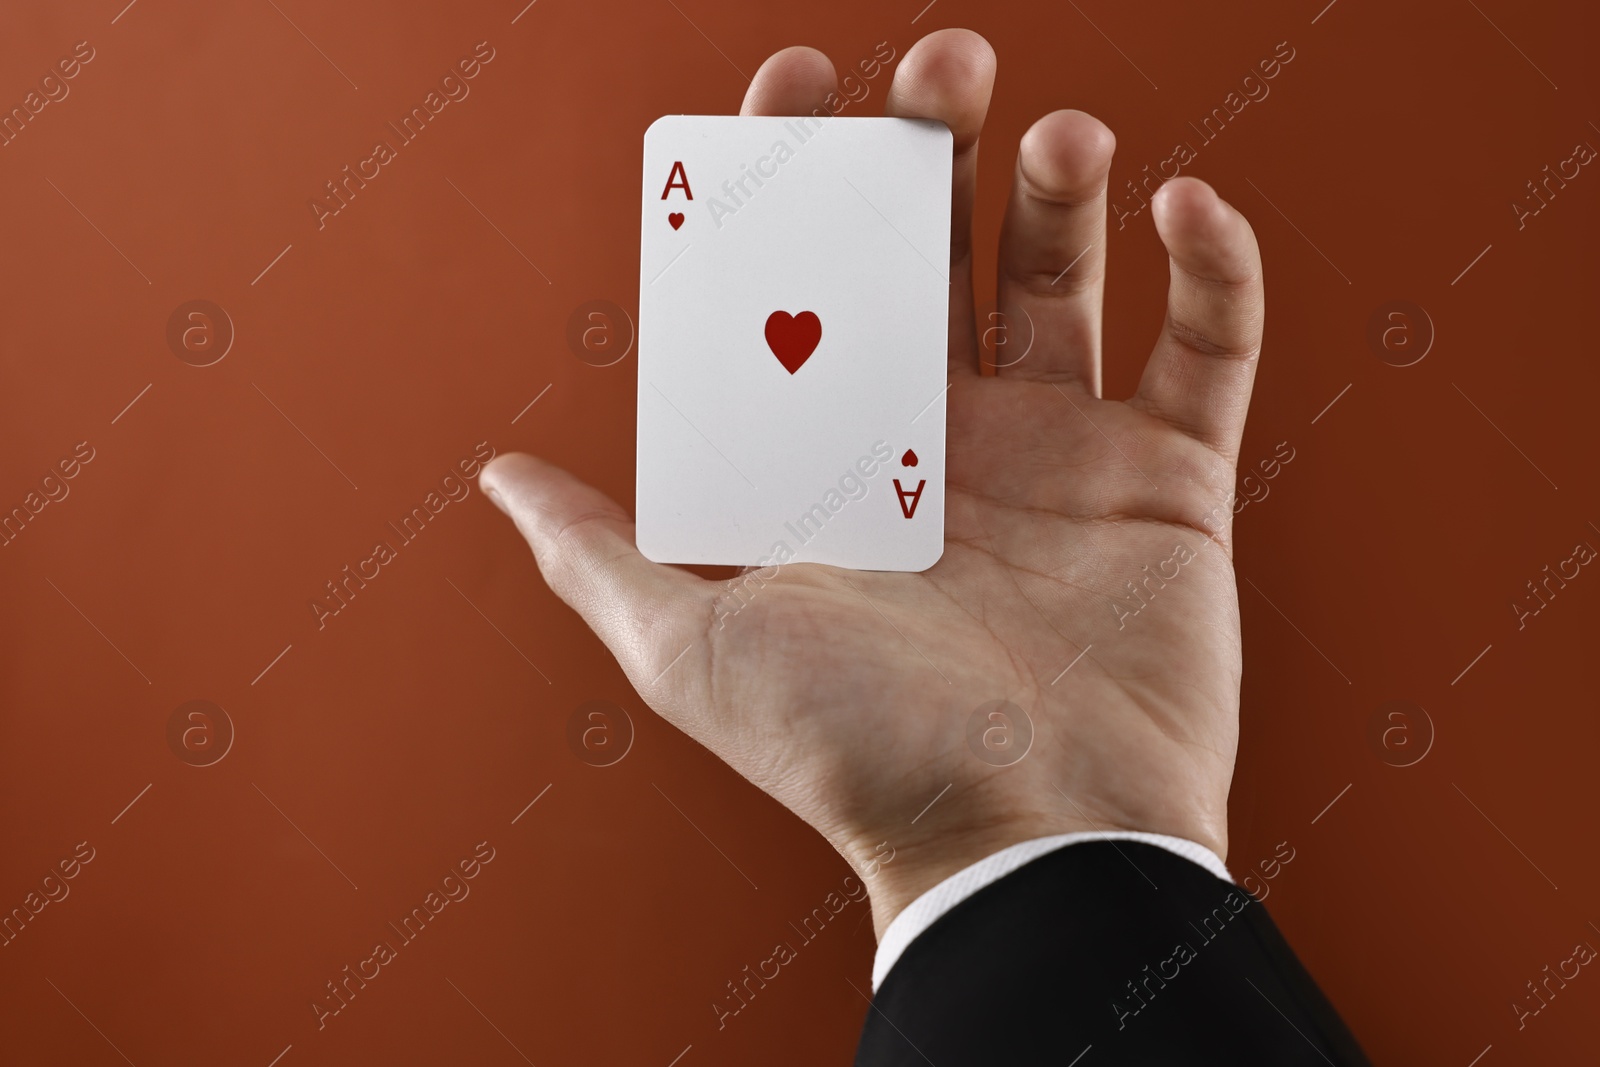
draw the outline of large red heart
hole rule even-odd
[[[814,312],[804,311],[795,316],[783,311],[775,311],[768,317],[765,328],[765,337],[770,348],[782,366],[792,375],[808,360],[820,342],[822,330],[820,320]]]
[[[684,213],[674,212],[668,215],[668,222],[675,231],[680,228],[684,221]]]

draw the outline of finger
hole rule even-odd
[[[929,34],[911,48],[896,69],[884,110],[892,117],[937,119],[944,122],[953,133],[953,171],[950,282],[950,359],[952,372],[977,373],[977,354],[972,295],[971,231],[976,182],[978,141],[992,92],[996,66],[995,54],[985,39],[970,30],[948,29]]]
[[[1106,186],[1116,140],[1107,126],[1083,112],[1063,109],[1038,120],[1021,139],[1013,188],[1002,229],[999,260],[998,310],[1006,341],[989,356],[1008,377],[1075,382],[1093,396],[1099,396],[1106,227]]]
[[[823,106],[826,97],[837,90],[836,73],[830,60],[821,52],[808,47],[794,46],[782,50],[767,59],[758,71],[745,94],[740,113],[744,116],[783,116],[806,115]]]
[[[1232,459],[1237,453],[1253,384],[1264,324],[1264,291],[1259,249],[1248,221],[1201,180],[1183,177],[1166,182],[1153,197],[1154,224],[1169,252],[1171,277],[1166,322],[1145,369],[1133,402]]]
[[[552,464],[525,454],[507,454],[492,461],[480,475],[480,487],[500,509],[511,517],[533,551],[540,571],[551,589],[583,618],[611,650],[640,691],[665,667],[697,620],[706,616],[711,598],[705,583],[687,572],[649,561],[635,547],[634,524],[622,508],[599,491]]]

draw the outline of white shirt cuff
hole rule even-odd
[[[1165,835],[1128,831],[1092,831],[1071,833],[1034,839],[1007,847],[961,870],[922,894],[892,920],[877,948],[872,975],[872,985],[875,992],[908,946],[937,920],[959,903],[983,888],[1047,853],[1063,847],[1084,842],[1129,840],[1162,847],[1197,864],[1224,881],[1233,882],[1220,858],[1208,848],[1193,841]]]

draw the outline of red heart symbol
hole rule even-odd
[[[916,467],[918,464],[918,458],[913,450],[908,449],[903,455],[901,459],[902,465],[909,467]]]
[[[795,316],[783,311],[775,311],[768,317],[765,328],[766,341],[782,366],[792,375],[807,361],[820,342],[822,330],[819,317],[811,311],[804,311]]]
[[[674,212],[668,215],[668,220],[672,228],[676,230],[680,228],[686,218],[683,213]]]

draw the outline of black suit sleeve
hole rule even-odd
[[[885,978],[867,1014],[856,1057],[857,1067],[950,1067],[1034,1064],[1083,1067],[1111,1065],[1369,1065],[1361,1049],[1283,939],[1263,907],[1250,894],[1161,847],[1127,841],[1099,841],[1057,848],[960,902],[912,942]]]

